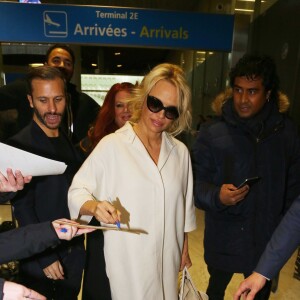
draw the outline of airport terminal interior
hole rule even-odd
[[[210,104],[214,97],[226,87],[228,71],[243,54],[248,51],[256,51],[271,55],[276,62],[281,82],[281,87],[289,97],[291,102],[290,116],[300,127],[300,37],[299,33],[300,23],[300,0],[294,0],[150,0],[141,1],[133,0],[109,0],[51,1],[41,0],[42,4],[55,4],[78,5],[132,7],[151,9],[220,14],[235,14],[235,22],[233,35],[232,52],[220,52],[207,49],[175,49],[135,47],[102,45],[70,45],[80,57],[76,63],[76,73],[73,80],[84,91],[90,94],[101,105],[108,87],[103,83],[100,88],[93,83],[101,78],[104,82],[109,76],[109,84],[122,79],[132,77],[133,82],[141,80],[144,74],[156,64],[167,61],[181,65],[186,72],[192,91],[193,115],[193,126],[192,131],[188,136],[187,144],[189,148],[194,143],[194,134],[199,113],[205,116],[212,115]],[[0,85],[15,79],[25,73],[30,63],[43,63],[43,58],[50,43],[0,42],[0,70],[3,75],[1,79]],[[193,264],[190,273],[198,290],[205,291],[207,286],[209,277],[203,257],[204,212],[196,208],[197,222],[197,229],[189,235],[189,241],[190,253]],[[278,286],[275,292],[271,294],[270,300],[298,300],[300,296],[300,281],[293,277],[297,253],[295,252],[281,271]],[[239,275],[235,275],[226,291],[225,300],[230,300],[243,277]],[[0,224],[5,221],[12,220],[11,208],[8,204],[0,206]]]

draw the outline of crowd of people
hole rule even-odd
[[[289,100],[281,91],[274,61],[269,56],[245,54],[229,72],[230,86],[212,102],[214,117],[207,122],[199,119],[196,139],[191,151],[175,137],[191,127],[191,93],[183,69],[176,65],[168,63],[159,64],[147,73],[141,82],[134,84],[127,82],[114,84],[108,92],[101,108],[97,103],[70,83],[74,68],[75,57],[69,46],[57,44],[49,48],[44,66],[32,68],[24,79],[0,88],[0,110],[13,108],[19,111],[15,132],[6,137],[9,145],[48,158],[66,163],[67,169],[63,174],[44,176],[23,176],[20,171],[8,169],[5,175],[0,172],[0,203],[10,201],[19,228],[0,234],[0,263],[13,259],[20,260],[18,283],[0,280],[0,299],[40,299],[77,300],[83,277],[82,300],[103,300],[178,299],[178,272],[193,265],[189,255],[188,233],[196,229],[195,207],[205,211],[204,257],[210,276],[207,291],[210,300],[223,300],[227,286],[234,273],[242,273],[246,278],[237,289],[234,299],[269,300],[272,282],[288,258],[299,247],[300,209],[300,142],[296,125],[288,117]],[[260,180],[253,184],[240,185],[245,179],[258,176]],[[95,230],[81,225],[106,226],[106,230]]]

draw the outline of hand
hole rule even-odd
[[[94,216],[98,221],[109,224],[114,224],[121,221],[121,212],[114,207],[111,203],[107,201],[93,200],[87,200],[89,201],[85,202],[80,211],[81,216],[82,215],[86,214],[90,215],[90,214]]]
[[[7,177],[5,177],[0,171],[0,192],[15,192],[24,188],[24,184],[31,182],[32,176],[27,176],[23,177],[23,176],[19,170],[15,170],[15,176],[12,170],[13,169],[8,168],[7,171]]]
[[[45,299],[47,298],[40,294],[35,291],[28,288],[22,285],[13,282],[5,281],[3,288],[3,293],[4,295],[3,300],[21,300],[28,299],[43,300],[47,300]]]
[[[267,279],[260,274],[255,272],[254,273],[245,279],[240,285],[237,291],[234,296],[234,300],[240,300],[238,299],[249,300],[253,300],[257,292],[260,291],[265,284]]]
[[[82,229],[75,227],[80,223],[66,219],[60,219],[52,222],[52,224],[59,238],[59,239],[66,240],[71,240],[74,236],[78,236],[82,234],[91,232],[95,230],[96,229]],[[74,224],[74,226],[70,225],[62,224],[59,223],[59,221],[63,221]]]
[[[192,264],[189,254],[188,247],[188,235],[186,232],[184,235],[184,245],[183,247],[181,260],[180,271],[182,271],[186,265],[187,268],[189,268],[193,265]]]
[[[45,275],[48,279],[55,280],[63,280],[64,278],[64,274],[62,266],[59,261],[56,261],[47,267],[43,269],[43,271]]]
[[[221,186],[219,198],[222,204],[230,206],[235,205],[239,202],[243,200],[249,191],[249,186],[247,185],[239,189],[232,184],[224,184]]]
[[[110,202],[106,201],[98,201],[95,212],[95,216],[99,222],[100,221],[109,224],[116,224],[116,223],[121,221],[120,216],[121,218],[121,212],[114,207]]]

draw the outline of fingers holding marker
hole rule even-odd
[[[109,224],[117,224],[118,228],[119,227],[121,218],[121,212],[116,209],[109,201],[98,201],[95,212],[95,217],[101,222],[103,222]]]

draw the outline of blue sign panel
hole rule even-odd
[[[209,14],[186,12],[169,11],[114,7],[59,5],[44,4],[38,5],[27,5],[18,3],[0,2],[0,42],[39,42],[52,43],[57,42],[83,44],[115,45],[147,47],[156,47],[182,49],[198,49],[218,51],[231,51],[234,20],[234,15]]]

